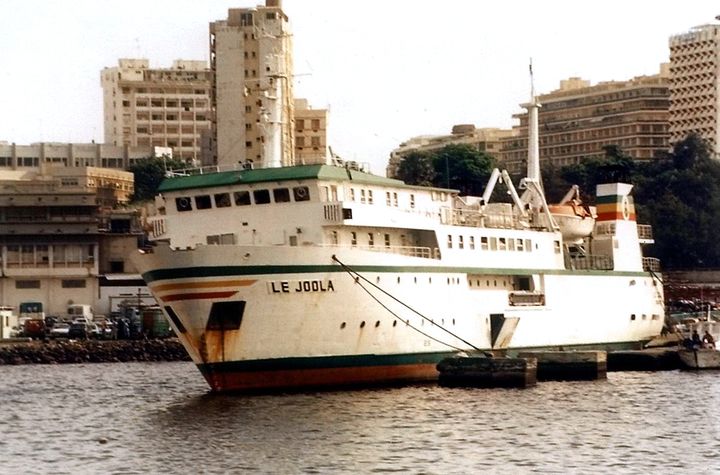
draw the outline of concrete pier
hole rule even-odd
[[[537,362],[537,377],[538,381],[555,380],[588,380],[605,379],[607,375],[607,353],[603,351],[539,351],[535,352],[522,352],[518,354],[518,358],[535,358]]]
[[[491,388],[499,387],[508,388],[523,388],[535,386],[537,382],[537,361],[533,358],[501,358],[479,357],[451,357],[440,361],[437,366],[439,373],[439,385],[449,387],[468,387]]]
[[[608,371],[663,371],[681,369],[681,363],[678,354],[679,347],[670,347],[666,348],[657,348],[641,350],[621,351],[608,352]]]

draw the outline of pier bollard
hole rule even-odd
[[[523,388],[535,386],[537,382],[537,361],[533,358],[500,358],[478,357],[450,357],[442,360],[436,365],[439,372],[439,384],[446,387],[511,388]]]
[[[518,353],[519,358],[535,358],[537,362],[537,379],[541,381],[556,380],[594,380],[607,378],[607,353],[603,351],[531,351]]]

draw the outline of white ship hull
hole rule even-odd
[[[476,267],[445,263],[442,259],[426,259],[347,247],[200,245],[191,250],[171,250],[161,243],[153,252],[137,256],[136,264],[196,365],[214,390],[235,390],[386,383],[437,378],[436,362],[461,350],[515,350],[531,348],[636,348],[660,333],[663,323],[662,291],[648,272],[630,272]],[[543,292],[526,301],[513,302],[514,282],[519,276],[534,280]]]

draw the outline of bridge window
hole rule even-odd
[[[293,188],[293,193],[294,201],[299,202],[303,201],[307,201],[310,199],[309,188],[306,186],[299,186]]]
[[[460,235],[462,236],[458,236],[458,248],[460,249],[464,249],[464,236]]]
[[[231,206],[231,202],[230,198],[229,193],[222,193],[214,195],[215,205],[218,208],[229,207]]]
[[[368,245],[372,247],[373,245],[374,247],[374,234],[372,233],[368,233]]]
[[[179,197],[175,199],[176,207],[179,213],[180,212],[190,211],[193,209],[191,199],[188,197]]]
[[[276,188],[278,189],[273,189],[273,196],[275,203],[290,202],[290,196],[289,189],[287,188]]]
[[[447,235],[447,248],[451,249],[453,246],[453,242],[452,235]]]
[[[201,209],[208,209],[212,208],[212,205],[211,200],[209,195],[200,195],[195,197],[195,200],[196,208],[200,210]]]
[[[475,240],[474,236],[470,236],[469,239],[469,248],[472,250],[476,249],[475,248]]]
[[[253,191],[253,196],[255,204],[267,204],[271,202],[270,199],[270,194],[269,190],[265,189],[260,189],[262,190],[257,190]]]
[[[238,206],[246,206],[251,204],[251,200],[249,191],[239,191],[234,193],[234,197],[235,205]]]

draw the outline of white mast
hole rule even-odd
[[[273,168],[282,166],[282,106],[283,102],[282,91],[282,82],[285,78],[280,66],[280,60],[278,55],[268,55],[265,63],[271,70],[268,75],[267,79],[268,83],[264,92],[263,107],[261,113],[261,126],[264,130],[263,168]]]
[[[539,156],[539,137],[538,114],[538,110],[541,106],[537,101],[534,86],[532,66],[532,61],[530,61],[529,69],[531,84],[531,93],[530,102],[521,105],[528,110],[528,151],[527,178],[539,184],[541,179]]]

